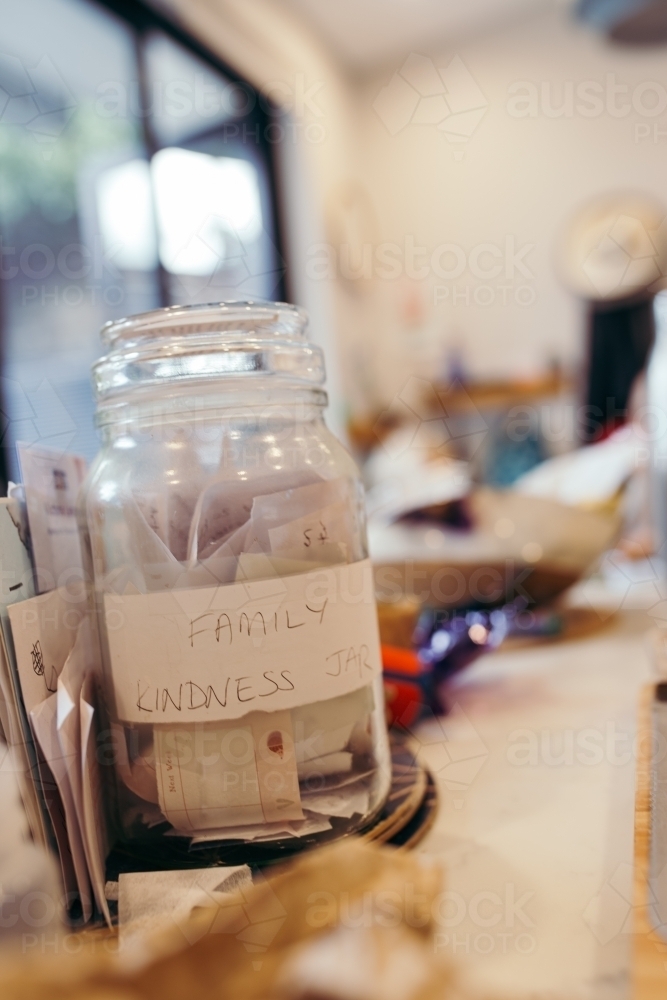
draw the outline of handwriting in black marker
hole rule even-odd
[[[258,639],[269,634],[270,624],[273,619],[273,632],[280,634],[284,629],[293,630],[314,622],[305,615],[304,621],[296,621],[297,610],[293,607],[291,612],[285,608],[285,618],[278,611],[243,611],[237,610],[220,613],[209,611],[190,619],[187,639],[191,647],[195,647],[195,637],[212,633],[215,637],[216,642],[220,643],[225,632],[227,636],[227,645],[231,646],[236,644],[241,636]],[[307,611],[314,615],[318,624],[322,625],[328,602],[326,598],[320,608],[303,602],[303,611]]]
[[[336,658],[336,665],[337,669],[324,671],[328,676],[337,677],[344,673],[358,673],[360,678],[363,674],[365,668],[372,672],[373,667],[369,660],[370,651],[368,645],[362,644],[357,651],[354,646],[347,648],[339,649],[325,658],[325,663]],[[347,654],[343,660],[342,655],[343,653]]]
[[[326,671],[327,675],[330,676],[336,677],[341,674],[342,668],[340,659],[340,655],[346,650],[344,649],[340,649],[334,653],[327,656],[325,662],[327,662],[335,657],[339,658],[338,659],[338,669],[334,672],[330,671]]]
[[[321,626],[323,619],[325,610],[328,603],[328,597],[324,602],[324,603],[321,609],[311,608],[307,603],[305,606],[311,613],[320,615],[319,623]]]
[[[194,636],[203,632],[207,631],[207,629],[201,629],[194,631],[193,627],[196,623],[209,616],[215,613],[213,612],[205,612],[205,613],[195,618],[190,621],[190,644],[192,648],[194,645]]]
[[[242,686],[242,681],[251,681],[251,678],[247,676],[236,678],[236,690],[237,700],[242,703],[245,703],[254,699],[256,694],[251,693],[249,697],[241,697],[241,693],[245,693],[252,690],[252,684],[246,684]]]
[[[280,688],[281,691],[290,690],[294,690],[295,686],[291,681],[289,676],[290,672],[288,669],[283,669],[285,670],[280,671],[280,675],[289,685],[289,689]]]
[[[216,642],[220,642],[220,633],[225,628],[229,628],[229,644],[232,644],[232,627],[230,619],[226,613],[223,613],[218,616],[215,631]],[[222,622],[224,618],[226,621]]]
[[[178,698],[177,702],[168,688],[164,688],[162,692],[162,713],[166,711],[168,701],[171,702],[171,705],[176,711],[181,712],[182,708],[182,692],[183,684],[179,685]]]
[[[227,676],[224,688],[224,694],[221,698],[212,685],[208,685],[205,690],[193,681],[186,682],[185,686],[190,688],[190,704],[187,706],[189,710],[194,710],[202,708],[209,708],[213,699],[222,707],[225,708],[227,704],[228,692],[230,678]],[[194,696],[194,687],[204,699],[195,704]]]
[[[329,538],[326,526],[323,521],[319,520],[320,529],[316,540],[321,544],[323,544],[329,540]],[[311,547],[313,540],[311,536],[315,530],[314,528],[308,528],[303,531],[304,540],[303,545],[307,548]]]
[[[289,612],[286,608],[286,618],[287,628],[290,629],[297,628],[302,626],[306,623],[304,622],[293,624],[290,623]]]
[[[143,700],[150,690],[150,685],[148,685],[142,693],[140,687],[140,682],[137,682],[137,686],[138,696],[136,704],[137,709],[151,714],[154,710],[143,704]],[[156,691],[156,710],[157,708],[157,698],[158,696]]]
[[[246,621],[247,635],[250,636],[254,623],[255,625],[256,618],[261,625],[264,635],[266,635],[266,626],[264,617],[261,611],[257,611],[250,619],[246,612],[242,613],[239,620],[239,632],[243,632],[243,618]]]
[[[235,701],[241,704],[250,702],[258,698],[270,698],[277,694],[296,690],[289,669],[277,670],[267,669],[259,679],[249,676],[226,676],[214,685],[209,684],[205,686],[192,680],[187,680],[175,687],[155,687],[149,682],[137,682],[137,698],[136,705],[140,712],[169,714],[187,712],[208,711],[211,707],[216,708],[214,702],[223,709]]]
[[[44,676],[45,669],[42,650],[40,641],[38,640],[33,644],[31,652],[32,666],[34,673],[38,676]]]

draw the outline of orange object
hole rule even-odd
[[[426,700],[426,686],[428,673],[414,650],[382,644],[382,655],[386,709],[388,725],[399,724],[404,727],[408,726],[417,719]]]

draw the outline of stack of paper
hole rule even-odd
[[[83,920],[89,920],[95,909],[109,921],[110,917],[104,893],[104,867],[108,824],[103,810],[100,777],[95,751],[96,686],[99,673],[99,654],[83,574],[75,503],[85,470],[83,459],[42,448],[19,447],[27,505],[21,503],[20,494],[0,500],[0,725],[11,752],[33,840],[56,851],[59,856],[64,900],[69,911],[78,900]]]
[[[190,838],[192,848],[218,840],[254,841],[300,837],[330,829],[333,821],[368,814],[377,771],[372,737],[376,705],[373,687],[379,665],[357,682],[278,710],[251,711],[198,724],[141,717],[139,722],[116,711],[120,700],[114,662],[108,679],[114,686],[110,705],[97,698],[101,668],[94,602],[85,582],[76,514],[77,497],[86,467],[82,459],[43,448],[19,447],[24,484],[0,503],[0,726],[13,755],[33,838],[58,853],[66,901],[78,900],[85,921],[96,913],[111,920],[105,894],[105,864],[115,830],[106,811],[97,751],[98,720],[102,709],[121,795],[119,807],[125,832],[136,819],[145,830],[170,823],[170,835]],[[312,471],[265,475],[246,481],[221,474],[200,487],[196,470],[183,470],[179,491],[126,494],[100,512],[99,537],[92,540],[103,571],[96,581],[98,611],[107,609],[106,600],[154,600],[173,591],[185,603],[194,592],[235,586],[245,590],[265,580],[281,595],[293,575],[359,563],[366,556],[357,513],[360,500],[353,479],[326,480]],[[229,749],[214,760],[192,749],[200,738]],[[191,461],[190,449],[184,447],[181,462]],[[311,618],[325,610],[310,607]]]

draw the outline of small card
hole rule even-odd
[[[176,830],[191,834],[211,828],[303,820],[291,715],[289,711],[271,713],[254,712],[244,717],[241,723],[235,722],[173,728],[159,727],[154,728],[156,770],[160,808]]]
[[[341,501],[322,508],[268,531],[272,554],[293,550],[300,552],[303,558],[311,558],[317,560],[319,551],[337,543],[349,536],[349,506]]]
[[[156,769],[160,808],[175,829],[182,833],[191,834],[208,828],[262,823],[264,819],[261,803],[251,727],[245,725],[209,728],[199,734],[191,727],[168,728],[161,726],[154,728]],[[197,746],[197,742],[206,747],[203,753]]]
[[[25,493],[35,569],[36,586],[39,594],[52,590],[73,576],[82,579],[82,560],[76,508],[79,491],[86,473],[86,462],[82,456],[63,452],[48,447],[18,443],[17,448]]]
[[[255,497],[248,526],[246,549],[256,543],[265,552],[299,551],[301,558],[319,558],[312,553],[313,548],[343,543],[349,561],[359,561],[363,555],[355,513],[355,497],[351,480],[341,477]]]
[[[104,806],[104,794],[95,740],[94,679],[92,673],[86,673],[79,696],[80,743],[80,763],[82,779],[82,825],[84,849],[93,890],[97,904],[107,923],[111,927],[111,918],[104,890],[105,884],[105,863],[109,851],[108,824]]]
[[[89,919],[92,914],[92,894],[81,828],[81,821],[72,787],[72,773],[78,768],[78,761],[75,753],[64,754],[58,737],[57,716],[57,698],[55,694],[43,700],[31,710],[30,717],[33,728],[46,762],[53,773],[61,797],[74,871],[85,920]]]
[[[209,484],[199,497],[191,522],[188,544],[188,558],[191,562],[206,559],[232,534],[248,522],[254,505],[259,496],[271,495],[275,487],[276,475],[264,475],[251,480],[241,480],[222,477]],[[320,483],[320,478],[313,472],[303,470],[289,474],[283,473],[281,480],[284,489],[291,493],[297,492],[307,484]]]
[[[34,595],[33,572],[18,503],[15,499],[1,498],[0,503],[0,688],[4,702],[6,731],[5,735],[12,748],[14,758],[19,770],[19,784],[32,834],[36,842],[45,845],[49,841],[48,818],[45,814],[46,804],[38,790],[37,773],[37,759],[29,724],[22,701],[14,648],[7,608]]]
[[[71,588],[62,587],[10,606],[9,611],[15,653],[23,700],[27,714],[47,696],[56,692],[58,678],[76,640],[79,627],[87,614],[86,589],[79,584]]]

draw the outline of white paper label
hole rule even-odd
[[[370,559],[286,577],[213,587],[132,595],[105,595],[104,602],[117,712],[121,720],[134,723],[187,723],[240,718],[253,711],[273,712],[330,699],[367,686],[381,671],[380,645]]]

